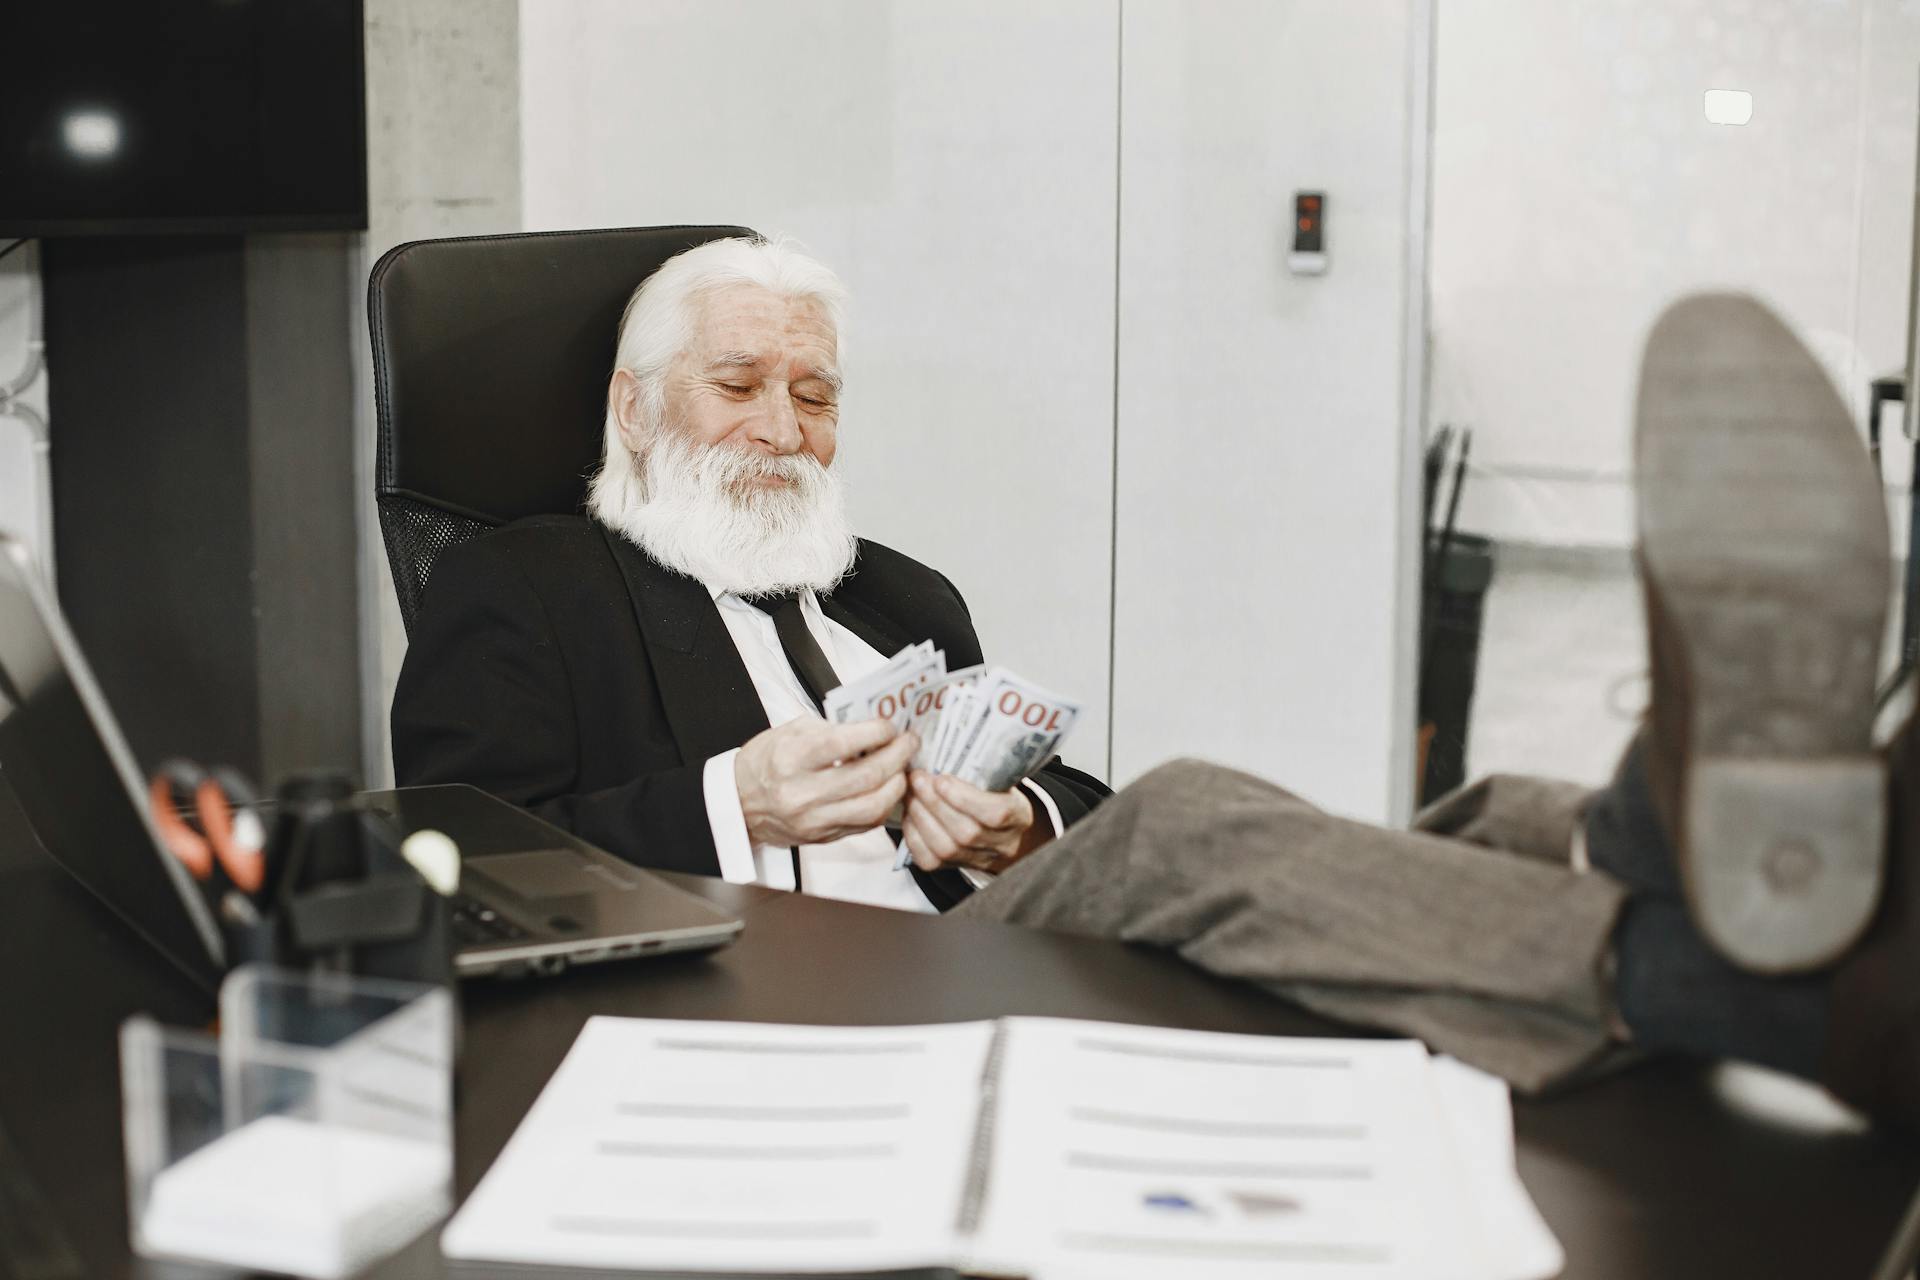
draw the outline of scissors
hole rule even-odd
[[[209,882],[220,876],[245,895],[255,895],[264,887],[266,828],[252,807],[259,802],[254,788],[237,770],[221,765],[208,770],[181,758],[163,761],[149,783],[149,801],[152,815],[166,848],[198,882]]]

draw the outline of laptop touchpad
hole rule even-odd
[[[561,848],[521,853],[490,855],[470,860],[464,865],[466,873],[498,885],[523,898],[538,899],[599,893],[631,889],[638,879],[623,875],[620,870]]]

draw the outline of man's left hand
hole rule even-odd
[[[925,872],[948,866],[962,865],[988,872],[1001,872],[1052,836],[1045,822],[1036,823],[1033,805],[1019,786],[1005,792],[988,792],[950,776],[915,770],[910,774],[908,799],[902,831],[914,863]]]

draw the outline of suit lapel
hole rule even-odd
[[[823,614],[845,627],[884,657],[891,657],[902,648],[913,644],[927,637],[911,635],[906,629],[861,598],[857,584],[859,571],[857,564],[855,570],[829,595],[818,595]]]
[[[668,571],[627,540],[601,525],[600,531],[626,583],[633,612],[652,664],[666,719],[684,760],[691,764],[732,749],[769,727],[762,703],[730,635],[705,587],[696,580]]]

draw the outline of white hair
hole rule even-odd
[[[819,306],[833,330],[837,363],[845,290],[833,272],[785,239],[731,239],[707,242],[671,259],[635,291],[622,318],[615,368],[631,371],[639,384],[632,441],[623,435],[610,390],[602,463],[589,488],[589,511],[666,566],[718,589],[748,596],[807,587],[828,591],[850,570],[858,548],[837,476],[809,452],[774,457],[719,444],[695,444],[666,413],[665,377],[694,340],[702,302],[715,291],[744,284]]]
[[[664,378],[671,365],[692,343],[698,318],[697,305],[717,290],[744,284],[757,285],[787,299],[810,301],[822,309],[835,337],[837,362],[841,356],[846,290],[834,272],[784,236],[722,239],[702,243],[671,258],[636,288],[623,313],[616,349],[615,368],[628,370],[639,382],[639,408],[649,436],[658,436],[664,417]],[[605,419],[602,462],[589,487],[588,510],[608,525],[623,527],[626,517],[646,501],[640,458],[627,448],[610,395]]]

